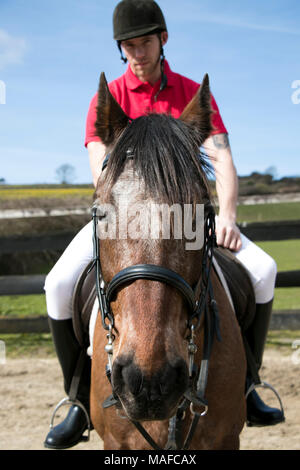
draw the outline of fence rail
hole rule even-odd
[[[0,237],[0,255],[7,254],[16,253],[27,252],[56,251],[61,251],[65,249],[74,237],[76,234],[76,232],[63,232],[65,233],[60,233],[48,235],[47,234],[31,236],[18,236],[7,238],[9,237]]]
[[[30,237],[14,237],[6,238],[0,237],[0,255],[6,254],[26,252],[61,251],[65,249],[73,238],[76,233],[72,232],[67,232],[48,235],[38,235]],[[242,232],[249,238],[254,241],[272,241],[281,240],[300,239],[300,220],[298,221],[253,223],[245,224],[240,226]],[[0,276],[0,296],[7,295],[19,295],[40,294],[44,293],[44,289],[45,275],[40,274],[38,275],[16,275]],[[273,330],[277,324],[278,329],[288,327],[286,322],[294,328],[300,328],[300,311],[281,311],[273,315]],[[300,287],[300,270],[295,270],[291,271],[277,272],[276,287]],[[45,319],[30,319],[32,325],[43,325],[30,327],[35,328],[47,329]],[[0,332],[3,332],[4,322],[7,326],[5,328],[14,329],[14,319],[1,319]]]
[[[21,318],[0,317],[0,334],[35,333],[49,333],[50,329],[47,316],[41,316]],[[272,315],[269,330],[300,330],[300,311],[288,310],[284,310],[280,311],[274,311]]]
[[[280,241],[300,238],[300,220],[295,221],[285,221],[263,222],[247,223],[239,225],[241,230],[244,235],[253,241]]]
[[[21,295],[40,294],[44,293],[44,289],[45,275],[9,275],[7,276],[0,276],[0,296],[7,295]],[[276,284],[276,288],[289,287],[300,287],[300,270],[296,270],[294,271],[289,271],[281,272],[277,273]]]
[[[38,252],[46,250],[56,251],[64,250],[75,236],[77,232],[73,232],[69,232],[28,236],[0,237],[0,255],[21,252]],[[251,223],[243,224],[239,226],[243,234],[253,241],[277,241],[293,239],[300,239],[300,220],[298,221],[287,221],[256,223]]]

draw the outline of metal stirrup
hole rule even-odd
[[[82,436],[82,440],[87,441],[90,439],[91,423],[88,412],[84,406],[78,399],[72,400],[70,398],[66,397],[61,400],[56,406],[52,415],[51,421],[50,424],[50,430],[53,429],[54,425],[54,420],[57,412],[60,407],[67,405],[71,405],[78,406],[84,412],[87,422],[87,427],[88,435],[86,436]]]
[[[274,393],[277,398],[280,405],[281,411],[284,416],[284,410],[282,402],[280,397],[278,393],[275,388],[266,382],[261,382],[257,384],[252,383],[249,387],[246,393],[245,397],[247,400],[248,395],[254,390],[257,388],[262,388],[269,389]]]

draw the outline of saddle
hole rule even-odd
[[[227,294],[229,300],[235,312],[237,320],[242,332],[246,331],[252,322],[255,314],[255,298],[252,283],[246,269],[228,249],[219,247],[214,249],[213,267],[217,275]],[[75,335],[81,347],[87,349],[90,343],[89,336],[89,326],[92,310],[96,299],[95,270],[92,260],[82,272],[79,277],[74,290],[73,299],[73,326]]]

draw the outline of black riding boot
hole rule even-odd
[[[257,369],[258,371],[262,365],[263,353],[271,316],[273,300],[264,304],[257,304],[254,320],[246,332],[246,337],[256,363]],[[247,426],[268,426],[277,424],[284,421],[284,414],[280,409],[268,407],[262,400],[254,389],[247,397]],[[248,375],[246,387],[248,388],[253,382],[249,373]]]
[[[64,388],[67,394],[70,395],[70,389],[75,370],[82,350],[74,334],[72,320],[54,320],[49,317],[49,323],[57,356],[62,369],[64,380]],[[59,424],[51,429],[46,438],[43,446],[54,449],[65,449],[73,446],[81,441],[87,439],[82,435],[88,427],[87,416],[81,407],[77,405],[71,405],[70,409],[66,418]],[[79,378],[79,382],[76,397],[83,405],[89,414],[90,368],[91,370],[90,357],[83,357],[83,367]]]

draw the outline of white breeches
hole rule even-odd
[[[72,299],[74,288],[80,274],[93,258],[93,222],[91,221],[79,231],[50,272],[47,276],[44,288],[46,292],[46,299],[48,315],[53,319],[60,320],[64,320],[72,318]]]
[[[266,303],[273,299],[274,295],[274,291],[277,272],[277,267],[276,263],[272,257],[266,253],[259,247],[245,236],[241,233],[242,247],[237,253],[233,253],[237,258],[246,268],[250,276],[254,289],[256,303],[261,304]]]
[[[93,228],[92,222],[89,222],[74,238],[50,272],[46,278],[45,285],[46,299],[48,314],[52,319],[63,320],[72,318],[72,298],[75,285],[79,276],[82,271],[93,258],[93,242],[92,240]],[[240,251],[234,254],[247,269],[250,275],[255,290],[256,303],[268,303],[273,297],[277,270],[275,261],[260,248],[242,234],[242,247]]]

